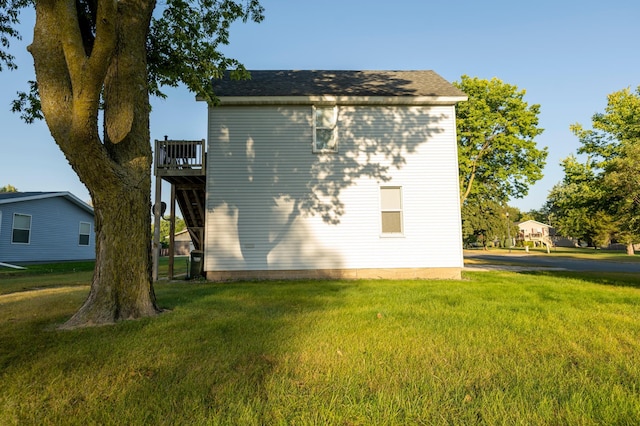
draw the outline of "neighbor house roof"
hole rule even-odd
[[[326,100],[330,98],[345,101],[369,101],[373,98],[404,98],[413,102],[417,99],[432,103],[453,103],[467,99],[467,95],[433,71],[429,70],[415,71],[375,71],[315,70],[255,70],[250,72],[251,80],[231,80],[228,74],[222,79],[212,80],[215,95],[224,102],[224,98],[247,97],[258,99],[262,97],[278,98],[301,97],[307,98],[322,97]]]
[[[528,224],[534,225],[534,224],[539,226],[552,228],[552,226],[535,220],[525,220],[527,221],[523,221],[516,224],[519,226],[521,226],[530,225]]]
[[[62,197],[77,205],[79,207],[92,214],[95,212],[92,207],[69,192],[8,192],[6,193],[0,193],[0,205],[28,201],[57,197]]]

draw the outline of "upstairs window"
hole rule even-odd
[[[401,187],[380,187],[381,213],[381,231],[383,235],[401,235],[403,231],[402,204],[402,194]]]
[[[28,215],[15,213],[13,217],[12,238],[12,243],[17,244],[30,244],[30,239],[31,217],[32,216]]]
[[[87,222],[80,222],[79,235],[79,245],[82,246],[88,246],[90,242],[90,238],[91,224]]]
[[[330,107],[314,107],[314,116],[315,114],[314,128],[313,153],[323,153],[325,152],[334,153],[338,152],[337,129],[337,120],[338,110],[336,106]]]

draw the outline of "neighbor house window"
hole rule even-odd
[[[393,234],[398,235],[403,234],[402,201],[402,187],[380,187],[381,213],[381,228],[382,234],[389,235]]]
[[[329,107],[314,107],[314,113],[315,117],[314,126],[313,152],[338,152],[337,129],[337,123],[338,109],[334,106]]]
[[[79,245],[84,246],[88,246],[90,241],[90,238],[91,224],[87,222],[80,222],[79,237]]]
[[[12,239],[12,243],[23,244],[29,244],[30,240],[31,216],[23,214],[19,214],[15,213],[13,217]]]

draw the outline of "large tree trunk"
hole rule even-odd
[[[633,243],[629,243],[626,245],[626,249],[627,255],[634,256],[635,254],[634,246]]]
[[[158,314],[151,278],[150,241],[150,219],[151,157],[145,40],[154,3],[144,0],[98,1],[95,42],[89,43],[83,39],[77,17],[75,0],[38,0],[36,4],[36,21],[33,44],[29,47],[34,59],[43,113],[52,135],[71,165],[91,194],[95,210],[96,264],[89,296],[79,311],[65,324],[66,328],[114,323],[120,320],[143,317]],[[104,141],[99,136],[98,116],[101,92],[104,97]]]

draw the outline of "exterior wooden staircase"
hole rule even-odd
[[[550,253],[550,248],[554,247],[554,243],[550,236],[542,234],[543,233],[533,233],[525,236],[525,241],[527,240],[529,241],[538,242],[545,246],[546,248],[547,253]]]
[[[204,251],[204,247],[206,200],[206,162],[205,141],[168,140],[166,136],[164,140],[155,140],[154,163],[154,173],[156,177],[156,200],[155,205],[161,204],[162,180],[171,184],[171,211],[174,211],[174,204],[178,204],[192,241],[195,250]],[[171,234],[169,252],[169,279],[173,278],[173,259],[174,253],[173,236]],[[157,269],[159,253],[159,241],[154,241],[154,280],[157,280]],[[156,223],[159,223],[159,216],[156,212]],[[175,216],[171,220],[175,221]]]
[[[183,186],[177,185],[175,190],[176,200],[181,212],[194,246],[195,250],[204,250],[205,207],[205,185]]]

